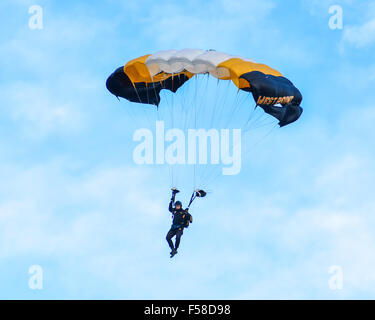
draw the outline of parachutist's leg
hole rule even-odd
[[[176,250],[174,248],[174,246],[172,240],[171,240],[175,234],[173,230],[170,230],[167,234],[166,239],[168,243],[168,244],[172,251]]]
[[[181,237],[183,234],[183,230],[178,229],[176,233],[176,237],[175,250],[177,250],[180,244],[181,238]]]

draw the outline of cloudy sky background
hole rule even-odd
[[[373,124],[375,120],[375,64],[373,59],[375,46],[375,6],[373,2],[360,0],[314,1],[243,0],[239,1],[131,1],[109,0],[94,4],[90,1],[46,1],[9,0],[0,2],[0,149],[0,298],[41,299],[115,298],[122,299],[210,298],[219,299],[304,298],[308,299],[375,298],[375,199],[373,195],[375,174],[375,149]],[[303,94],[304,113],[299,121],[275,132],[245,155],[241,175],[219,178],[208,197],[193,206],[194,224],[185,233],[179,255],[170,261],[165,236],[171,219],[167,211],[170,183],[168,171],[152,166],[136,166],[132,160],[132,120],[125,102],[119,103],[105,88],[105,80],[114,69],[136,56],[169,48],[193,48],[212,49],[237,54],[271,65],[293,81]],[[344,16],[344,29],[335,31],[328,27],[330,5],[341,5]],[[43,269],[43,290],[30,290],[28,268],[39,264]],[[29,7],[36,4],[43,8],[43,30],[29,29]],[[330,266],[341,266],[343,273],[343,289],[330,290]],[[182,195],[188,197],[190,189]]]

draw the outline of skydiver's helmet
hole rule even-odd
[[[180,206],[180,208],[182,208],[182,204],[181,201],[176,201],[175,203],[175,207]]]

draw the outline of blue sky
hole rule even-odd
[[[1,30],[0,35],[0,178],[0,298],[39,299],[199,299],[203,298],[220,299],[310,299],[375,298],[375,237],[374,199],[375,153],[373,124],[375,120],[375,64],[373,60],[375,47],[375,6],[373,2],[361,0],[333,1],[255,1],[131,1],[109,0],[94,4],[90,1],[47,1],[5,0],[0,3]],[[192,206],[195,223],[184,233],[180,254],[170,261],[165,236],[171,222],[167,208],[171,181],[167,170],[152,166],[137,166],[132,160],[132,131],[135,123],[140,123],[125,101],[118,102],[105,88],[105,80],[114,69],[135,57],[160,50],[190,48],[213,49],[243,56],[271,65],[293,81],[303,94],[304,113],[298,122],[277,130],[245,154],[241,175],[221,178],[211,187],[210,195]],[[43,269],[43,290],[31,290],[28,286],[30,265],[40,265]],[[30,6],[36,4],[43,8],[43,30],[31,30],[28,26]],[[343,30],[333,30],[328,26],[330,5],[340,5],[343,10]],[[343,289],[331,290],[328,284],[330,266],[341,266],[343,273]],[[252,108],[254,104],[251,100],[242,106]],[[184,188],[183,196],[188,197],[190,190]]]

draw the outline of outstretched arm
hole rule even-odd
[[[174,197],[172,197],[170,202],[169,205],[169,210],[172,214],[173,212],[173,207],[174,201]]]
[[[169,205],[169,211],[173,213],[173,207],[175,200],[175,191],[174,193],[172,188],[172,195]]]
[[[172,189],[172,195],[171,200],[169,204],[169,211],[173,213],[173,207],[175,200],[176,193],[177,193],[180,191],[178,190],[174,187]]]

